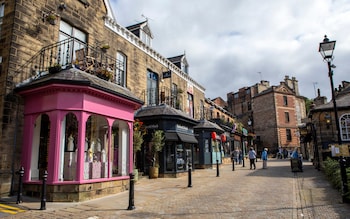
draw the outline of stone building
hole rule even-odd
[[[270,151],[275,152],[280,147],[289,150],[300,146],[300,136],[298,127],[302,124],[302,118],[306,117],[304,98],[299,95],[298,84],[297,80],[293,77],[291,80],[287,75],[282,83],[276,86],[270,86],[269,81],[262,81],[250,87],[246,87],[239,89],[239,91],[235,93],[232,92],[227,94],[229,111],[242,121],[242,123],[247,125],[249,133],[253,133],[252,138],[252,144],[256,145],[259,154],[265,147],[270,149]]]
[[[338,118],[335,118],[333,100],[325,103],[321,101],[315,103],[310,110],[308,117],[308,122],[305,127],[306,133],[304,142],[309,146],[310,154],[315,164],[318,168],[322,168],[323,161],[328,157],[332,157],[331,149],[333,145],[337,145],[340,140],[342,144],[347,145],[349,152],[350,148],[349,146],[350,140],[350,83],[344,80],[335,91],[335,96]],[[336,119],[339,119],[339,128],[340,132],[338,136],[338,129],[336,126]],[[320,91],[317,99],[326,99],[320,97]],[[338,139],[339,135],[340,139]]]
[[[184,54],[177,60],[165,58],[151,47],[153,35],[146,21],[126,28],[118,24],[108,0],[97,1],[90,5],[86,0],[72,1],[48,0],[24,1],[5,0],[0,2],[0,28],[0,48],[1,66],[0,83],[3,88],[0,92],[1,139],[0,146],[0,191],[2,195],[15,193],[16,171],[25,164],[26,170],[24,179],[25,188],[35,194],[43,176],[44,166],[33,179],[27,169],[36,165],[33,161],[35,142],[42,137],[35,128],[40,120],[41,127],[52,140],[42,144],[46,152],[39,156],[45,164],[51,165],[48,180],[48,200],[78,201],[94,198],[127,189],[128,175],[133,170],[132,153],[132,130],[133,117],[130,110],[136,110],[142,102],[146,107],[165,104],[181,111],[194,121],[204,117],[205,89],[188,75],[188,64]],[[99,172],[90,171],[95,176],[88,175],[89,168],[84,157],[85,137],[91,138],[95,135],[94,139],[88,139],[89,148],[97,145],[98,135],[104,144],[105,149],[109,151],[108,160],[119,156],[121,160],[113,160],[117,166],[112,170],[113,163],[108,164],[104,167],[98,166]],[[102,151],[92,152],[90,170],[104,157]],[[64,172],[66,162],[70,168],[72,159],[76,161],[77,168],[73,174]],[[74,151],[62,148],[71,145],[69,131],[73,132]],[[71,98],[75,92],[80,93],[79,106]],[[121,153],[111,153],[120,142],[122,146]],[[63,158],[65,152],[76,153],[76,157]],[[66,193],[53,194],[63,187]],[[35,94],[41,98],[35,106]],[[50,98],[50,92],[56,93],[55,98]],[[58,69],[59,73],[51,73],[52,69]],[[101,129],[95,129],[93,124],[98,124]],[[62,121],[72,121],[70,126]],[[22,159],[26,156],[32,157],[28,159]],[[61,89],[54,89],[56,85]]]

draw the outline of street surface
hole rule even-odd
[[[221,165],[218,178],[216,169],[199,169],[192,172],[192,187],[188,187],[188,176],[177,178],[162,178],[154,179],[142,178],[135,185],[135,193],[134,210],[127,210],[129,203],[129,191],[107,197],[79,203],[46,203],[46,210],[40,210],[40,201],[24,197],[24,202],[18,205],[15,204],[16,197],[2,198],[0,203],[7,201],[10,206],[26,210],[15,214],[6,214],[0,210],[0,218],[34,218],[38,219],[55,218],[72,218],[91,219],[114,218],[191,218],[209,219],[218,218],[222,219],[231,218],[253,218],[257,219],[274,218],[282,218],[295,219],[299,218],[320,219],[350,218],[350,204],[343,204],[340,193],[332,188],[321,172],[316,170],[310,162],[304,162],[304,172],[291,173],[290,160],[283,160],[269,159],[268,164],[268,169],[261,169],[263,163],[259,160],[256,170],[250,170],[248,160],[245,167],[241,165],[235,165],[235,171],[232,171],[232,165]]]

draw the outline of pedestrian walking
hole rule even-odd
[[[266,148],[265,147],[262,153],[262,156],[261,157],[263,161],[263,167],[261,168],[266,169],[267,167],[267,157],[268,159],[267,153],[268,149]]]
[[[250,149],[248,153],[248,157],[250,161],[250,168],[251,170],[254,166],[254,169],[256,169],[255,161],[256,157],[256,153],[254,149],[252,148],[254,147],[250,147]]]
[[[238,164],[239,160],[239,153],[240,153],[238,149],[236,148],[233,152],[233,158],[235,163]]]

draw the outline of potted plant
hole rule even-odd
[[[144,141],[143,138],[146,133],[146,129],[142,126],[143,124],[144,123],[138,120],[135,120],[133,127],[133,151],[134,169],[134,178],[137,182],[138,178],[138,170],[136,167],[136,156],[137,152],[141,150],[142,145]]]
[[[158,154],[163,148],[165,143],[164,138],[165,140],[164,133],[162,130],[156,130],[152,135],[151,144],[152,162],[152,166],[150,167],[149,176],[151,178],[158,178],[159,170],[159,165]]]
[[[60,64],[56,63],[55,64],[49,67],[48,70],[50,74],[56,73],[62,70],[62,68]]]
[[[55,25],[57,20],[57,16],[53,13],[49,13],[46,17],[46,21],[52,25]]]
[[[102,68],[98,68],[96,72],[98,77],[103,79],[107,81],[109,81],[113,79],[113,72],[108,70],[109,69]]]
[[[105,53],[110,47],[109,44],[104,44],[100,47],[102,51],[103,52]]]

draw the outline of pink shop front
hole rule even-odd
[[[25,171],[23,179],[24,184],[23,191],[24,195],[39,196],[41,189],[43,173],[47,170],[47,201],[82,201],[96,198],[120,192],[126,190],[129,185],[129,174],[133,171],[132,146],[134,111],[142,105],[142,101],[138,100],[131,92],[124,88],[75,69],[69,69],[54,75],[50,75],[20,86],[16,90],[24,99],[24,131],[21,162]]]

